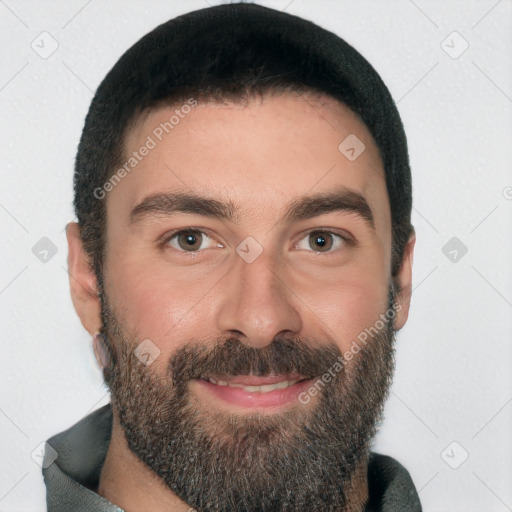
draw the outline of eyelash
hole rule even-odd
[[[179,229],[166,234],[161,240],[161,245],[164,249],[168,246],[169,242],[182,233],[190,233],[195,234],[199,233],[205,235],[213,240],[213,238],[207,232],[202,229],[193,227],[191,227],[184,229]],[[298,241],[300,242],[313,233],[316,233],[324,235],[334,235],[342,240],[343,244],[350,245],[355,245],[354,241],[350,238],[341,234],[327,229],[317,228],[309,231]],[[205,250],[186,251],[172,247],[178,252],[185,254],[195,255]],[[327,255],[335,252],[341,249],[337,249],[333,250],[330,250],[326,252],[316,251],[313,250],[309,251],[320,255]]]

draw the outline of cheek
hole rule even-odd
[[[205,339],[212,331],[208,329],[207,322],[211,309],[209,298],[206,294],[209,288],[191,284],[190,280],[184,281],[160,271],[155,271],[155,266],[139,262],[131,262],[126,259],[107,273],[110,283],[116,283],[106,291],[113,303],[119,320],[134,341],[138,343],[148,338],[159,349],[163,360],[167,360],[175,351],[194,338]]]
[[[388,282],[383,275],[377,275],[360,269],[344,276],[332,284],[329,288],[325,288],[314,295],[313,300],[317,306],[313,309],[317,315],[329,328],[326,333],[328,337],[335,340],[339,348],[343,352],[350,349],[351,345],[356,342],[358,335],[375,324],[379,319],[381,314],[385,312],[388,304]]]

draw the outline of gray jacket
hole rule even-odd
[[[120,508],[95,492],[99,483],[100,474],[107,452],[110,440],[112,424],[112,413],[110,403],[88,415],[68,429],[47,440],[42,470],[47,492],[47,512],[125,512]],[[407,470],[395,460],[388,456],[372,453],[370,459],[368,470],[370,500],[364,512],[422,512],[418,494]]]

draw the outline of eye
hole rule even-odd
[[[168,245],[181,252],[197,252],[201,250],[206,249],[205,244],[207,245],[209,239],[210,241],[210,247],[213,247],[213,239],[203,231],[196,229],[188,229],[176,231],[166,236],[164,241],[164,245]],[[215,245],[220,248],[223,247],[219,242]]]
[[[194,228],[190,228],[175,231],[165,236],[163,243],[164,246],[170,246],[174,249],[180,252],[196,253],[202,250],[214,247],[223,248],[222,244],[217,242],[214,246],[214,239],[208,235],[205,231]],[[308,250],[312,247],[315,253],[324,253],[333,252],[337,250],[345,244],[351,244],[351,240],[346,237],[327,230],[315,230],[310,232],[295,246],[299,249],[303,249]],[[310,246],[304,248],[304,243]]]
[[[316,230],[308,233],[309,234],[299,242],[296,247],[300,249],[304,249],[308,250],[308,248],[303,246],[304,245],[303,241],[305,240],[307,245],[313,248],[314,251],[320,253],[333,252],[338,249],[346,243],[350,243],[347,237],[325,230]]]

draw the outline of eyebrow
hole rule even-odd
[[[138,223],[145,219],[163,216],[173,216],[180,213],[194,214],[239,224],[240,216],[240,211],[232,201],[225,202],[216,199],[179,191],[167,193],[157,193],[147,197],[134,207],[130,214],[130,225]],[[284,214],[283,219],[287,224],[291,224],[316,217],[326,213],[341,212],[346,212],[355,214],[362,218],[375,231],[374,217],[372,211],[365,198],[358,193],[343,187],[333,191],[301,196],[292,201]]]

